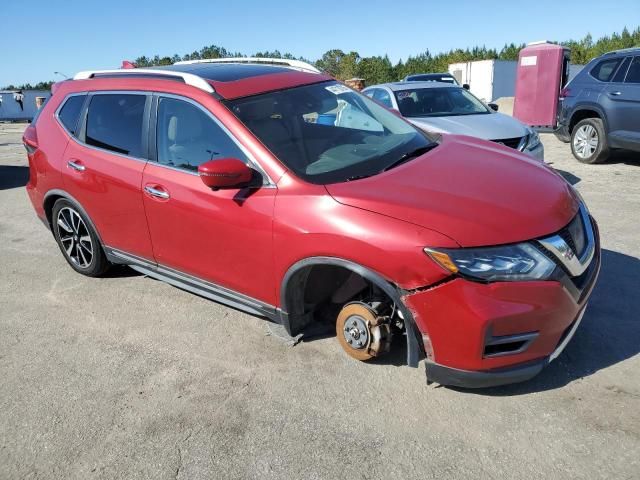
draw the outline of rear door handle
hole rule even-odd
[[[616,92],[610,92],[610,95],[614,96],[618,96],[622,95],[622,92],[618,91],[614,91]]]
[[[163,190],[150,186],[145,186],[144,189],[149,195],[158,198],[165,199],[169,199],[170,197],[169,193]]]
[[[67,163],[68,167],[81,172],[86,170],[86,167],[76,160],[69,160]]]

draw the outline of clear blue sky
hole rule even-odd
[[[499,48],[506,42],[520,43],[544,39],[563,41],[592,34],[594,38],[640,25],[640,0],[617,0],[610,2],[591,0],[470,1],[462,0],[345,1],[241,0],[219,2],[214,0],[62,0],[32,0],[0,2],[0,36],[4,45],[0,50],[0,86],[60,78],[52,73],[58,71],[71,75],[83,69],[119,67],[121,60],[142,56],[184,54],[211,44],[223,46],[229,50],[250,53],[262,50],[278,50],[314,60],[330,49],[354,50],[365,56],[387,53],[393,62],[428,49],[435,53],[453,48],[480,45]]]

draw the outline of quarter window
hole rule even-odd
[[[68,98],[59,112],[58,117],[61,122],[64,126],[72,135],[76,135],[79,115],[87,95],[76,95]],[[41,107],[41,110],[45,107]]]
[[[135,94],[99,94],[92,97],[88,111],[86,133],[86,144],[118,153],[136,157],[143,157],[143,124],[146,96]]]
[[[188,102],[171,98],[160,98],[157,115],[157,159],[160,164],[191,170],[196,170],[199,165],[207,161],[225,158],[236,158],[248,163],[246,155],[221,127],[207,114],[201,109]]]
[[[621,61],[620,57],[615,59],[611,59],[605,60],[599,63],[591,70],[590,74],[595,78],[600,81],[605,82],[609,82],[613,76],[615,72],[617,67]]]
[[[640,56],[635,56],[631,64],[627,73],[625,83],[640,83]]]

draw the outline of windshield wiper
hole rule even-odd
[[[360,175],[354,175],[347,178],[346,181],[352,181],[367,178],[372,176],[372,174],[364,174]]]
[[[396,167],[433,149],[438,143],[433,143],[428,145],[417,148],[404,154],[397,160],[384,168],[381,172],[384,172]]]

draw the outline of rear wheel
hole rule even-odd
[[[606,134],[602,120],[598,118],[587,118],[577,123],[572,131],[571,138],[571,147],[574,157],[582,163],[593,164],[600,163],[606,161],[609,156],[610,151],[607,142]]]
[[[345,305],[339,313],[336,320],[336,333],[339,343],[348,355],[360,361],[366,361],[383,354],[389,351],[391,345],[392,333],[389,316],[379,315],[372,306],[362,302],[353,302]]]
[[[65,259],[76,272],[93,277],[102,275],[108,269],[109,264],[105,256],[96,233],[83,213],[73,204],[67,200],[61,199],[54,204],[52,212],[52,227],[55,238]]]

